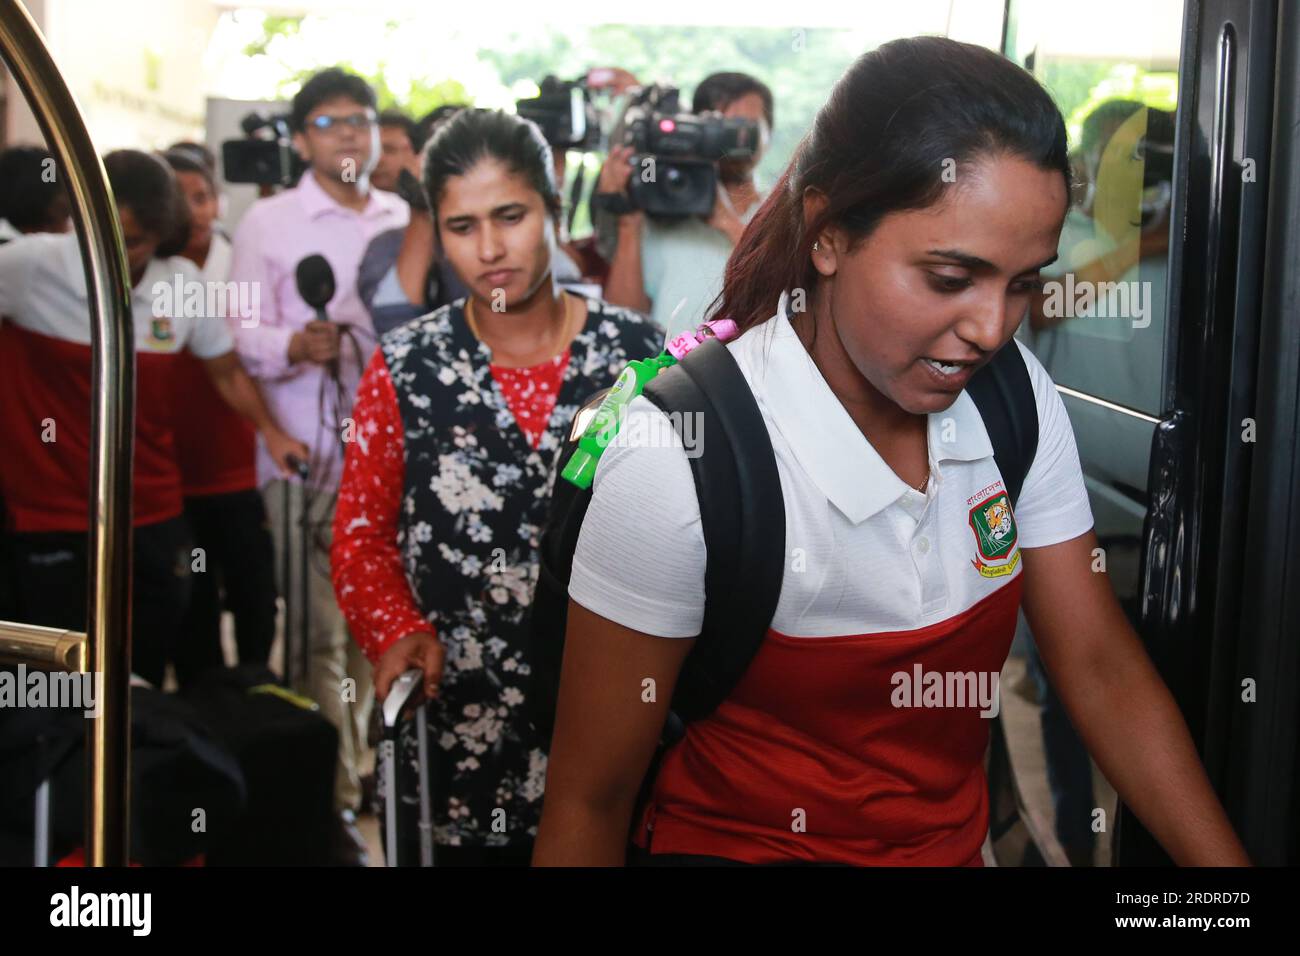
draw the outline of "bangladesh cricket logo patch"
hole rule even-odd
[[[975,535],[979,555],[971,563],[981,575],[987,577],[998,577],[1013,573],[1020,559],[1020,553],[1016,547],[1017,531],[1008,495],[1005,491],[1001,491],[973,505],[969,513],[969,523]],[[985,562],[1000,562],[993,565]]]
[[[149,345],[164,345],[174,340],[175,336],[171,319],[165,316],[153,318],[150,325]]]

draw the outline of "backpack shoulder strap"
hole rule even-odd
[[[966,389],[976,404],[992,446],[995,460],[1014,508],[1026,476],[1037,450],[1039,429],[1036,400],[1026,363],[1014,338],[998,351],[992,360],[973,376]]]
[[[785,559],[785,508],[770,436],[746,379],[728,349],[715,338],[692,350],[681,362],[646,384],[642,394],[667,414],[679,435],[696,443],[691,460],[707,551],[704,587],[707,598],[702,632],[682,669],[673,699],[673,711],[685,721],[709,715],[736,685],[761,645],[774,615],[781,588]],[[692,416],[692,427],[685,435],[687,416]]]

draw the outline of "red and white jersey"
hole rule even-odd
[[[977,706],[898,706],[899,674],[997,674],[1014,634],[1021,584],[1020,547],[1042,547],[1075,538],[1093,526],[1072,431],[1056,389],[1040,363],[1022,346],[1037,402],[1039,445],[1015,508],[1011,508],[980,413],[965,391],[946,410],[928,416],[930,478],[925,495],[903,483],[867,441],[822,377],[783,312],[728,345],[756,396],[773,445],[785,503],[786,572],[770,633],[738,687],[710,718],[691,724],[686,738],[666,755],[639,837],[657,853],[698,853],[754,862],[806,859],[863,864],[962,864],[976,860],[988,825],[983,765],[988,725]],[[637,397],[623,429],[639,414],[658,421],[637,431],[656,440],[613,445],[602,454],[574,559],[569,595],[582,606],[627,627],[661,637],[694,637],[703,622],[706,553],[687,449],[653,403]]]
[[[12,453],[0,471],[0,487],[14,531],[84,531],[88,528],[91,340],[90,307],[76,234],[26,236],[0,246],[0,436]],[[174,454],[174,360],[182,348],[205,360],[226,354],[234,348],[225,317],[187,317],[183,299],[174,294],[201,277],[193,262],[176,257],[153,260],[131,294],[137,356],[134,505],[134,523],[140,525],[166,520],[181,512],[180,480]]]
[[[176,396],[173,404],[176,417],[174,433],[176,453],[186,497],[224,494],[256,488],[256,432],[251,422],[228,405],[208,378],[200,361],[192,355],[178,355],[175,379]],[[201,272],[204,283],[223,283],[227,281],[232,255],[232,244],[219,232],[213,234],[207,258]]]

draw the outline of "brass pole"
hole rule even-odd
[[[78,673],[87,671],[87,637],[84,633],[38,626],[0,622],[0,664],[26,664],[41,669]]]
[[[86,825],[87,857],[91,866],[126,865],[129,845],[129,807],[131,508],[134,405],[134,346],[130,283],[121,230],[105,172],[80,113],[34,22],[19,0],[0,0],[0,54],[32,109],[57,163],[57,173],[69,194],[85,270],[92,322],[92,380],[88,616],[89,670],[101,674],[101,716],[88,721]]]

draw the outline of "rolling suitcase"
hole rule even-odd
[[[399,797],[399,776],[402,772],[400,756],[400,741],[404,715],[420,692],[423,681],[423,672],[417,668],[403,673],[393,684],[382,706],[382,738],[379,750],[381,784],[384,802],[384,844],[386,865],[391,867],[401,865],[401,827],[408,814],[402,812]],[[426,867],[434,866],[434,852],[431,801],[430,759],[427,722],[428,716],[428,702],[422,702],[415,709],[417,744],[419,866]]]

